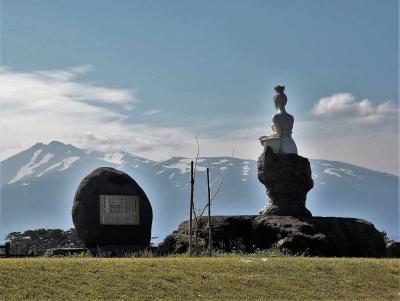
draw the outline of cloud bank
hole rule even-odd
[[[300,133],[301,140],[306,147],[306,151],[312,158],[331,158],[394,174],[399,174],[399,131],[398,126],[399,106],[388,100],[375,104],[368,99],[363,99],[359,101],[350,93],[339,93],[326,97],[320,98],[314,105],[310,114],[316,118],[307,127],[306,131]],[[310,139],[313,134],[314,138]]]
[[[364,99],[359,102],[355,101],[355,97],[350,93],[340,93],[327,97],[321,98],[314,106],[311,112],[314,116],[344,119],[360,125],[374,125],[379,124],[399,113],[399,107],[388,100],[375,106],[367,99]]]
[[[123,150],[156,159],[178,153],[180,148],[185,148],[187,141],[192,142],[194,135],[181,128],[164,128],[126,122],[127,117],[136,114],[153,115],[159,113],[159,109],[140,113],[136,112],[135,105],[140,102],[134,89],[117,89],[80,81],[79,76],[91,70],[90,66],[79,66],[63,70],[54,70],[29,72],[18,72],[5,67],[0,67],[0,124],[3,146],[0,150],[1,160],[38,142],[48,142],[52,140],[61,140],[84,148],[108,151],[119,151]]]

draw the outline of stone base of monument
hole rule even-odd
[[[251,215],[249,216],[213,216],[211,222],[212,226],[212,244],[215,249],[219,249],[229,252],[240,249],[245,252],[253,252],[258,249],[267,249],[275,246],[285,252],[295,255],[332,257],[385,257],[385,244],[383,236],[371,223],[364,220],[353,218],[327,217],[306,217]],[[189,222],[185,221],[179,225],[178,229],[168,236],[160,245],[160,251],[165,253],[186,252],[187,248],[182,246],[182,237],[188,237]],[[199,239],[208,241],[208,220],[204,218],[199,221]]]
[[[269,198],[269,202],[260,214],[267,215],[294,216],[301,217],[312,217],[311,213],[306,207],[306,196],[309,190],[313,188],[313,182],[310,164],[308,159],[294,154],[280,154],[274,153],[270,147],[266,147],[258,160],[258,179],[266,188],[267,194]]]

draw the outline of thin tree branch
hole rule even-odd
[[[194,170],[194,177],[193,179],[195,180],[197,169],[197,165],[200,151],[199,144],[197,136],[195,136],[196,144],[197,148],[197,152],[195,157]]]
[[[211,204],[218,194],[221,188],[225,178],[228,174],[229,169],[230,171],[230,166],[232,166],[232,162],[234,154],[234,148],[232,148],[231,161],[228,161],[226,167],[221,173],[220,175],[213,184],[216,183],[218,183],[216,191],[213,194],[211,198],[210,204]],[[202,217],[208,205],[205,205],[202,211],[201,212],[200,217]]]

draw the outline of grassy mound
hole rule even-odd
[[[234,256],[222,258],[134,258],[112,259],[84,258],[56,258],[10,259],[0,260],[0,300],[41,300],[45,299],[62,300],[127,299],[131,300],[170,299],[223,299],[227,300],[258,299],[282,299],[299,300],[322,299],[365,300],[400,299],[400,260],[392,259],[350,259],[283,257]]]

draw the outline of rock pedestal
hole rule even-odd
[[[150,243],[152,222],[152,207],[145,193],[137,183],[128,175],[121,171],[111,168],[102,167],[95,170],[83,179],[76,192],[73,204],[72,212],[73,222],[76,228],[77,234],[87,248],[92,248],[97,249],[101,248],[109,252],[118,253],[119,251],[134,250],[148,247]]]
[[[259,214],[266,215],[291,216],[300,217],[312,217],[311,212],[305,207],[306,201],[306,196],[309,190],[313,189],[313,182],[311,174],[311,168],[308,159],[294,154],[288,154],[274,153],[270,147],[266,147],[258,160],[258,178],[261,183],[265,185],[270,200],[265,209]]]
[[[214,248],[230,252],[234,251],[253,252],[257,249],[267,249],[275,246],[287,253],[295,255],[337,257],[385,257],[385,244],[383,236],[372,224],[364,220],[352,218],[326,217],[308,217],[274,216],[250,215],[246,216],[213,216],[211,220],[212,234],[212,244]],[[185,221],[179,225],[178,229],[164,239],[160,246],[161,251],[168,253],[181,253],[186,252],[189,232],[189,222]],[[199,240],[208,241],[208,225],[207,218],[202,218],[199,223]]]

